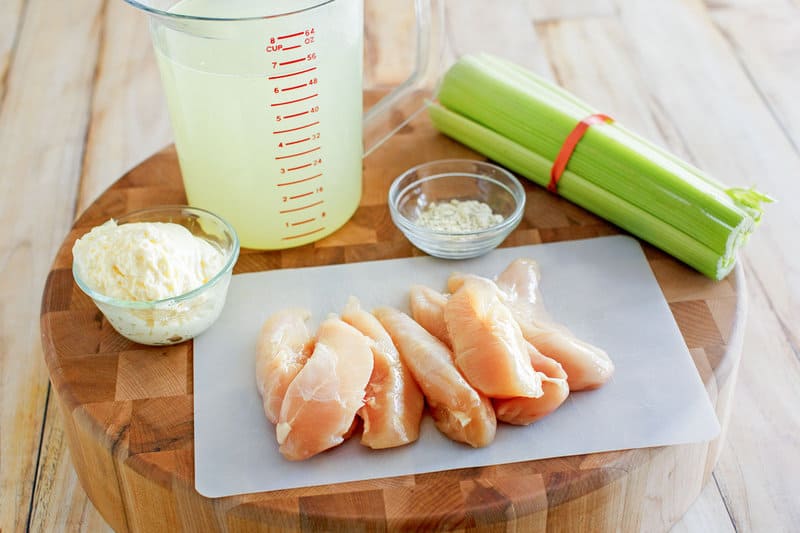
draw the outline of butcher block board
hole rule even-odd
[[[214,497],[515,462],[598,452],[709,441],[719,434],[719,424],[701,380],[667,304],[640,247],[636,240],[625,235],[500,249],[477,259],[456,262],[423,257],[234,275],[222,316],[209,330],[194,341],[194,403],[195,487],[200,494]],[[447,277],[454,270],[494,277],[514,258],[531,257],[541,265],[543,298],[551,317],[567,326],[580,338],[606,349],[617,367],[613,378],[599,390],[573,393],[556,412],[528,427],[499,424],[495,442],[478,450],[451,441],[440,434],[426,414],[418,442],[396,449],[377,451],[364,448],[355,437],[336,448],[302,462],[288,462],[279,454],[274,428],[264,416],[254,374],[255,345],[260,326],[271,313],[289,306],[308,307],[313,313],[315,326],[330,313],[340,311],[351,294],[358,297],[366,309],[388,304],[407,311],[407,289],[413,282],[444,290]]]

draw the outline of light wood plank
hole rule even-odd
[[[728,445],[723,448],[716,474],[722,494],[727,502],[738,531],[794,531],[800,522],[800,507],[797,502],[800,491],[800,458],[796,452],[800,447],[800,413],[796,407],[800,402],[800,362],[786,339],[764,291],[752,286],[750,293],[749,318],[745,335],[744,352],[729,430]],[[752,270],[746,272],[751,280],[754,276]]]
[[[751,298],[750,319],[744,360],[729,437],[716,476],[738,530],[772,531],[798,523],[796,496],[800,490],[795,472],[800,471],[795,452],[800,425],[797,412],[789,406],[797,405],[798,359],[788,336],[800,313],[800,273],[796,259],[798,244],[795,228],[800,227],[800,216],[790,201],[770,206],[764,222],[749,244],[746,256]],[[743,70],[725,39],[715,30],[702,5],[696,2],[643,4],[634,0],[621,2],[621,16],[639,67],[656,102],[669,111],[696,163],[729,182],[754,183],[781,198],[795,198],[800,192],[800,184],[786,176],[800,174],[800,164],[796,152]]]
[[[722,10],[713,12],[713,20],[739,58],[747,74],[772,114],[773,119],[788,138],[796,160],[800,158],[800,105],[796,102],[800,91],[800,21],[800,10],[791,7],[779,9]],[[758,277],[769,296],[769,300],[795,352],[800,354],[800,328],[796,327],[800,320],[800,266],[788,256],[786,262],[775,265],[763,260],[758,261]],[[800,190],[795,179],[790,179],[798,165],[784,167],[785,176],[779,176],[782,150],[777,154],[768,153],[767,157],[778,157],[771,161],[771,170],[775,172],[772,191],[780,203],[770,207],[768,215],[771,220],[774,209],[781,215],[798,212],[791,201]],[[786,239],[784,245],[800,247],[800,240],[791,226],[780,225],[777,229],[778,238]],[[762,249],[748,254],[753,261],[759,260]],[[786,216],[786,223],[797,222],[800,218]],[[787,266],[789,271],[781,271]]]
[[[591,17],[612,15],[616,12],[614,0],[528,0],[533,19],[538,22],[551,20],[556,21],[570,18]]]
[[[452,2],[447,4],[447,30],[450,52],[447,62],[465,54],[486,52],[506,58],[537,72],[547,77],[551,77],[550,69],[532,24],[530,11],[525,0],[506,0],[503,4],[503,9],[486,9],[484,0],[460,0],[457,4]]]
[[[25,4],[25,0],[4,0],[3,9],[0,13],[0,102],[2,101],[5,91],[9,67],[16,48],[19,33],[23,19],[23,13]]]
[[[47,387],[47,375],[41,352],[38,324],[40,298],[50,264],[72,218],[88,115],[91,84],[96,57],[102,1],[51,2],[47,0],[29,0],[0,113],[0,223],[5,232],[0,249],[0,362],[0,494],[0,527],[5,531],[23,530],[27,522],[44,412]]]
[[[791,5],[791,0],[705,0],[706,5],[711,9],[739,8],[743,7],[750,8],[758,8],[787,7]]]
[[[699,532],[710,533],[735,533],[735,529],[727,513],[724,502],[713,478],[706,486],[696,501],[683,517],[670,529],[671,533],[695,533]]]
[[[146,16],[123,2],[113,0],[108,2],[103,22],[102,38],[91,111],[91,120],[76,215],[80,214],[102,191],[138,162],[172,142],[172,132],[158,69],[150,41]]]
[[[30,526],[32,531],[73,531],[109,532],[113,531],[88,499],[77,478],[65,439],[62,417],[55,398],[51,395],[47,408],[47,416],[37,480],[35,497]]]
[[[783,8],[722,10],[712,11],[712,18],[743,63],[751,79],[772,111],[776,120],[791,138],[796,151],[800,151],[800,106],[797,101],[800,90],[800,28],[798,20],[800,12],[796,7]]]

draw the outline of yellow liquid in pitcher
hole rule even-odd
[[[186,192],[190,205],[208,209],[227,219],[235,227],[243,247],[266,249],[287,248],[313,242],[335,231],[353,215],[361,196],[362,46],[362,2],[339,1],[303,14],[252,22],[204,23],[214,32],[200,37],[164,27],[154,28],[155,47],[169,108]],[[183,0],[171,11],[222,17],[259,15],[259,6],[276,4],[262,0],[238,0],[229,3],[212,0]]]

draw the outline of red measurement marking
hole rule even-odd
[[[286,159],[303,155],[320,150],[319,146],[312,149],[307,150],[302,152],[288,155],[275,157],[276,160],[279,160]]]
[[[295,45],[287,47],[286,47],[282,49],[283,51],[287,51],[299,48],[302,47],[299,45]]]
[[[306,178],[294,181],[289,182],[285,182],[277,184],[279,187],[292,185],[306,182],[320,177],[324,174],[320,173],[313,176]]]
[[[283,102],[279,102],[271,104],[272,107],[279,106],[287,105],[304,101],[314,98],[318,97],[318,93],[316,93],[311,95],[293,100]]]
[[[285,115],[282,117],[283,119],[294,118],[300,116],[305,115],[309,113],[309,111],[304,111],[302,112],[289,115]]]
[[[319,121],[315,121],[306,125],[284,130],[279,130],[273,131],[273,134],[279,134],[293,132],[302,129],[317,125],[319,124]]]
[[[268,77],[269,80],[280,79],[298,75],[306,73],[311,72],[317,69],[317,67],[312,67],[307,69],[296,72],[281,75],[277,75]]]
[[[324,203],[324,202],[325,201],[321,200],[316,202],[303,206],[291,209],[283,210],[279,211],[280,214],[285,214],[299,211],[315,207]]]
[[[307,137],[305,138],[290,142],[286,142],[285,145],[288,146],[294,145],[297,144],[311,140],[310,139],[310,137]]]
[[[307,87],[308,84],[306,83],[303,84],[289,87],[288,87],[281,89],[281,92],[284,92],[297,89],[300,88]]]
[[[309,191],[309,192],[297,195],[291,196],[288,198],[292,200],[301,198],[309,196],[315,193],[313,192],[315,191]]]
[[[301,234],[291,236],[283,237],[282,240],[288,240],[305,237],[324,230],[326,228],[324,227],[320,227],[320,228]]]
[[[294,171],[312,166],[312,164],[310,163],[299,166],[286,169],[289,171]]]
[[[306,61],[306,57],[302,57],[297,59],[278,63],[279,66],[284,66]]]
[[[277,37],[278,40],[282,40],[295,37],[304,35],[303,31],[295,33],[281,36]]]
[[[309,222],[313,222],[318,219],[316,218],[318,217],[311,217],[313,218],[308,218],[299,222],[292,222],[292,226],[299,226],[303,224],[308,224]]]

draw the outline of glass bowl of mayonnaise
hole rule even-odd
[[[224,305],[233,267],[238,257],[240,246],[235,230],[222,218],[206,210],[182,205],[170,205],[139,210],[97,226],[77,240],[73,247],[73,276],[79,288],[91,298],[117,332],[135,342],[148,345],[171,345],[193,338],[208,328],[218,317]]]

